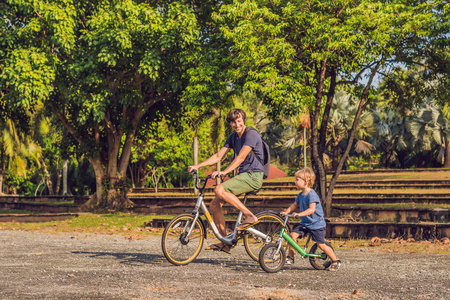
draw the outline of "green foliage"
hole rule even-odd
[[[189,5],[174,1],[152,2],[121,0],[93,1],[89,0],[70,1],[66,0],[50,1],[39,0],[35,1],[9,0],[1,5],[0,45],[2,44],[0,55],[0,81],[2,101],[9,109],[25,109],[32,112],[42,102],[47,112],[55,115],[70,134],[64,140],[66,149],[72,148],[80,155],[87,155],[95,165],[96,176],[113,178],[125,175],[130,154],[131,145],[144,115],[158,108],[154,105],[161,102],[177,102],[188,83],[188,70],[194,66],[199,40],[199,30],[196,17]]]

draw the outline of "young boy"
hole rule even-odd
[[[341,265],[341,261],[336,256],[333,250],[325,244],[325,230],[326,224],[323,211],[319,197],[315,191],[311,188],[315,179],[315,173],[309,168],[305,168],[295,172],[295,183],[297,187],[301,192],[296,198],[294,203],[288,208],[281,212],[288,215],[299,207],[301,213],[292,213],[292,217],[301,217],[301,223],[293,229],[290,235],[295,241],[301,235],[303,236],[307,234],[302,230],[302,226],[307,227],[311,232],[312,238],[318,245],[328,256],[332,261],[332,265],[326,270],[333,271],[337,271]],[[294,247],[290,246],[286,262],[286,264],[290,265],[294,263],[294,255],[295,251]]]

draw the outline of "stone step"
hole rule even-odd
[[[16,202],[0,201],[0,209],[7,210],[20,210],[34,212],[60,213],[75,212],[79,210],[78,206],[74,204],[53,204],[38,202],[39,203],[29,202]]]
[[[408,194],[377,194],[373,195],[349,194],[338,194],[333,197],[333,204],[351,204],[364,203],[368,204],[377,203],[423,203],[446,204],[450,204],[450,194],[423,194],[419,195],[415,194]],[[156,194],[147,196],[137,195],[130,195],[129,199],[138,204],[158,204],[175,203],[179,204],[183,203],[190,204],[195,204],[196,198],[193,194],[191,196],[179,195],[161,195]],[[247,201],[252,201],[256,203],[282,203],[283,205],[294,201],[296,195],[257,195],[255,196],[249,196]],[[213,199],[213,195],[205,195],[205,201],[208,202]]]
[[[428,189],[450,189],[450,180],[395,180],[383,181],[375,180],[373,181],[345,181],[336,183],[335,188],[336,190],[343,189],[403,189],[407,188]],[[261,192],[272,191],[298,191],[293,182],[271,182],[269,183],[264,183],[262,188],[260,190]],[[178,188],[157,188],[158,193],[164,193],[168,192],[175,193],[193,193],[194,189],[191,187],[182,187]],[[137,194],[153,194],[157,192],[154,188],[133,188],[130,193]],[[204,190],[207,192],[213,192],[215,187],[208,187]]]

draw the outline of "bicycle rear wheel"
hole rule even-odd
[[[263,270],[269,273],[273,273],[277,272],[284,266],[286,259],[286,255],[284,250],[282,248],[277,254],[278,244],[274,243],[270,243],[265,245],[262,249],[259,254],[259,264]]]
[[[319,248],[317,243],[315,243],[311,248],[309,252],[311,254],[322,254],[326,255],[326,259],[324,259],[317,257],[310,257],[309,259],[311,264],[315,269],[320,270],[324,270],[328,268],[331,264],[332,262],[328,255],[325,254],[325,252]],[[325,244],[331,248],[334,252],[334,250],[330,243],[329,242],[325,242]]]
[[[260,222],[251,228],[253,228],[270,236],[271,238],[270,242],[274,241],[278,238],[282,228],[284,224],[284,220],[278,214],[271,212],[263,211],[256,214],[255,215]],[[266,244],[266,240],[264,240],[259,237],[252,235],[251,233],[245,232],[244,241],[244,245],[245,249],[248,254],[253,260],[258,261],[259,259],[259,254],[261,250]],[[290,232],[289,224],[285,229],[287,234],[291,233]],[[283,245],[284,249],[287,244],[288,243],[284,241],[285,244]]]
[[[202,221],[198,219],[194,222],[194,216],[187,214],[180,215],[171,220],[163,232],[161,246],[164,255],[168,261],[175,265],[185,265],[189,263],[197,257],[201,250],[204,242],[205,232]],[[189,236],[186,235],[190,232]]]

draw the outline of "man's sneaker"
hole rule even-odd
[[[339,260],[332,261],[332,264],[330,266],[327,270],[330,271],[337,271],[341,265],[342,264],[340,260]]]
[[[294,263],[294,258],[293,258],[289,256],[287,256],[285,264],[288,265],[293,265]]]

